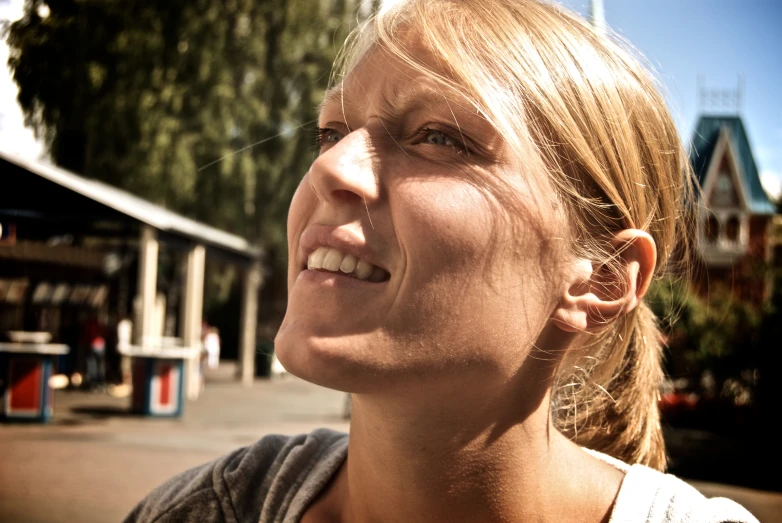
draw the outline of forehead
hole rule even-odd
[[[367,106],[393,112],[404,109],[445,109],[450,113],[468,111],[474,114],[479,114],[474,104],[438,66],[433,56],[420,44],[413,42],[405,47],[418,66],[413,66],[385,49],[375,47],[366,53],[336,86],[327,91],[320,107],[320,111],[337,108],[345,113],[367,108]]]

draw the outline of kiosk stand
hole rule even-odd
[[[49,382],[52,372],[52,363],[55,356],[63,355],[69,353],[69,346],[61,344],[21,342],[2,342],[0,346],[0,395],[2,402],[0,409],[0,420],[16,421],[47,422],[51,418],[53,409],[53,392]]]
[[[161,347],[151,351],[138,346],[127,345],[119,349],[121,353],[132,358],[132,382],[133,388],[131,408],[134,413],[154,417],[178,417],[182,415],[185,368],[184,362],[198,354],[193,349],[184,347]]]

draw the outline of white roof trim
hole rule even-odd
[[[711,194],[716,181],[717,171],[723,157],[727,152],[731,165],[733,168],[730,173],[740,200],[741,211],[749,212],[749,205],[748,190],[744,185],[743,181],[744,177],[740,165],[737,160],[737,155],[730,139],[730,133],[728,129],[723,127],[720,132],[719,136],[710,160],[706,175],[704,179],[703,188],[704,199],[707,204],[711,201]]]
[[[160,230],[186,236],[212,246],[223,248],[253,258],[260,255],[259,249],[250,245],[246,239],[185,217],[127,192],[95,180],[88,179],[53,165],[23,157],[0,149],[0,158],[30,172],[115,210],[136,220]]]

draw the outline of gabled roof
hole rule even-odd
[[[162,231],[184,237],[252,259],[257,259],[260,255],[260,250],[241,237],[182,216],[167,209],[112,186],[91,179],[85,178],[50,164],[22,157],[16,154],[0,150],[0,164],[7,162],[30,173],[62,187],[132,219]]]
[[[769,199],[761,184],[757,168],[745,128],[740,117],[736,116],[702,116],[698,122],[691,142],[690,158],[694,171],[700,185],[703,186],[705,179],[721,130],[727,129],[730,137],[732,148],[737,154],[744,186],[748,189],[749,211],[753,214],[775,214],[775,208]]]

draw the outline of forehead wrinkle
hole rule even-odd
[[[345,122],[347,122],[347,115],[353,107],[357,105],[357,102],[351,94],[349,89],[344,89],[344,81],[338,85],[329,89],[325,92],[322,100],[317,109],[320,118],[325,110],[336,106],[340,111]]]
[[[392,62],[391,65],[396,72],[392,81],[373,80],[382,82],[378,89],[362,84],[355,68],[341,84],[327,90],[319,107],[320,114],[326,109],[339,109],[346,123],[351,120],[351,115],[357,116],[363,112],[365,119],[372,115],[380,117],[389,133],[411,114],[419,111],[454,123],[461,135],[465,123],[470,129],[485,131],[486,121],[463,96],[427,75],[421,74],[413,76]],[[449,92],[456,96],[448,96]]]
[[[324,92],[323,99],[317,107],[317,111],[319,115],[327,106],[334,104],[341,104],[344,93],[342,84],[341,84],[328,89]]]
[[[417,110],[424,110],[442,116],[447,116],[453,118],[456,124],[456,115],[453,110],[453,106],[463,109],[462,105],[455,100],[449,99],[439,84],[428,77],[423,76],[413,79],[409,82],[391,82],[389,87],[382,90],[382,100],[385,109],[392,113],[402,116]]]
[[[398,142],[382,117],[379,116],[379,112],[377,108],[375,108],[373,104],[369,94],[366,89],[361,82],[358,76],[356,76],[355,80],[364,93],[369,105],[378,115],[378,119],[388,135],[400,149],[404,152],[406,156],[410,157],[406,150],[400,146]],[[381,98],[383,98],[383,88],[381,88]]]

